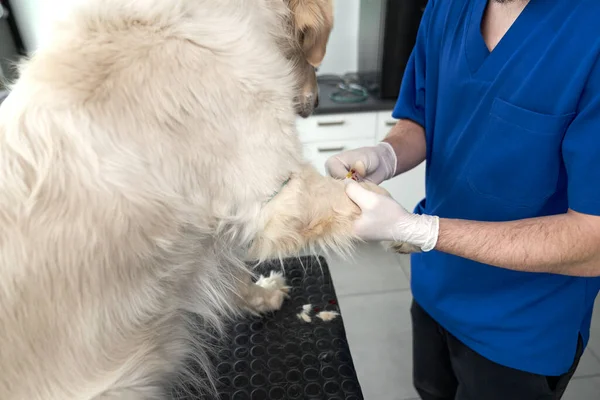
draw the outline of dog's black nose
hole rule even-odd
[[[319,105],[319,96],[317,93],[314,105],[314,108],[317,108]]]

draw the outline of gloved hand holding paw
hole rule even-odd
[[[362,211],[361,215],[354,224],[354,233],[364,241],[385,241],[406,243],[417,247],[425,252],[433,250],[437,242],[439,230],[439,220],[438,216],[422,215],[411,213],[390,197],[369,191],[356,182],[348,179],[346,183],[346,192],[348,196]]]

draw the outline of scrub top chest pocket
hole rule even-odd
[[[526,207],[538,205],[555,193],[562,163],[561,144],[565,132],[575,113],[555,115],[544,114],[526,109],[496,98],[493,103],[487,119],[482,126],[481,138],[475,146],[473,154],[466,171],[468,183],[473,191],[482,196],[497,200],[509,206]]]

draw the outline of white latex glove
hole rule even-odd
[[[433,250],[437,242],[439,231],[439,218],[436,216],[422,215],[410,213],[392,198],[367,190],[353,180],[346,179],[346,192],[349,198],[361,208],[362,214],[354,225],[354,232],[361,239],[367,241],[389,241],[406,243],[418,247],[424,252]]]
[[[374,146],[364,147],[342,152],[329,158],[326,162],[325,167],[328,175],[340,179],[345,179],[350,169],[354,168],[363,179],[379,184],[395,175],[397,160],[395,153],[391,145],[385,142],[381,142]]]

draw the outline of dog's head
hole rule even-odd
[[[294,64],[294,71],[297,78],[298,90],[295,100],[297,114],[306,118],[312,114],[319,101],[316,69],[321,63],[325,55],[330,34],[333,27],[333,0],[285,0],[289,13],[287,20],[288,28],[291,38],[291,43],[287,43],[288,48],[283,49]]]

